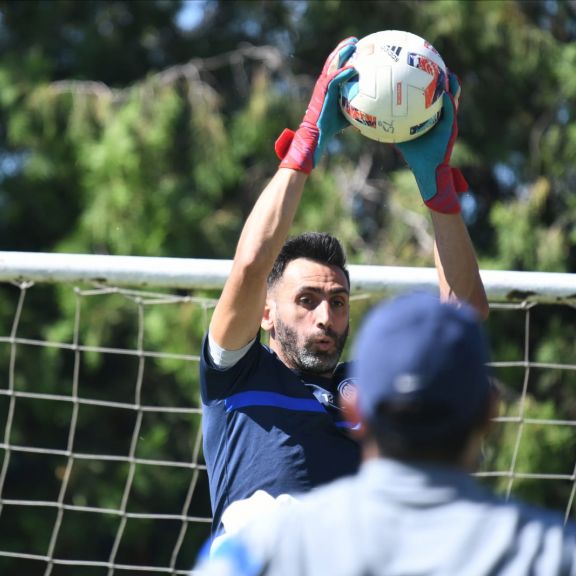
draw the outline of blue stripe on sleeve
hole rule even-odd
[[[326,412],[326,410],[317,400],[293,397],[273,392],[259,391],[248,391],[233,395],[225,399],[225,408],[227,413],[236,410],[243,408],[261,406],[266,406],[275,407],[288,410],[310,412]]]

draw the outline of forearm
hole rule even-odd
[[[265,303],[267,277],[284,242],[287,237],[299,203],[307,176],[302,172],[284,168],[280,168],[260,195],[244,225],[236,250],[231,272],[228,278],[212,317],[210,328],[211,335],[218,345],[227,350],[236,350],[242,347],[255,337],[259,328]]]
[[[264,189],[253,208],[244,226],[236,249],[235,264],[245,267],[250,267],[252,273],[266,278],[288,234],[296,213],[302,194],[307,177],[303,172],[288,169],[280,168]]]
[[[430,211],[435,234],[435,243],[434,258],[439,280],[440,295],[443,300],[458,300],[466,302],[475,308],[483,319],[487,318],[489,311],[488,303],[479,271],[476,255],[466,226],[460,214],[446,214]]]
[[[342,41],[329,56],[317,81],[302,122],[296,132],[285,129],[275,143],[275,150],[281,161],[280,168],[260,195],[245,224],[238,242],[231,272],[212,317],[210,332],[215,342],[224,350],[238,350],[254,338],[260,325],[266,299],[267,277],[289,233],[307,178],[321,155],[326,143],[346,122],[338,108],[339,86],[357,72],[345,64],[355,50],[356,39],[351,37]]]

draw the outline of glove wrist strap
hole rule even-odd
[[[289,168],[310,174],[314,166],[314,154],[318,143],[319,133],[316,127],[303,122],[296,132],[286,128],[275,142],[275,151],[277,155],[281,160],[280,165],[281,168]]]
[[[428,200],[424,202],[430,209],[440,213],[449,214],[455,214],[460,213],[461,209],[458,195],[464,192],[468,189],[468,184],[459,169],[453,168],[446,164],[441,164],[436,171],[436,194]]]

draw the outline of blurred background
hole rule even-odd
[[[566,271],[575,269],[575,189],[576,5],[573,1],[338,1],[75,1],[54,0],[0,3],[0,244],[5,250],[66,251],[110,254],[230,258],[245,215],[277,164],[272,143],[282,128],[299,124],[314,81],[326,57],[339,40],[350,35],[361,36],[382,29],[407,29],[431,41],[462,80],[463,90],[459,137],[454,159],[470,182],[471,192],[464,201],[467,219],[483,267],[521,270]],[[430,229],[411,176],[392,147],[372,143],[352,130],[344,132],[310,182],[310,192],[299,215],[298,228],[328,228],[343,238],[354,262],[410,265],[430,263]]]
[[[470,191],[463,198],[463,212],[483,269],[574,273],[576,267],[576,2],[572,0],[392,0],[290,0],[4,1],[0,6],[0,250],[231,259],[246,214],[278,165],[272,144],[284,127],[297,127],[324,59],[341,39],[387,29],[406,29],[429,40],[462,82],[459,135],[452,160],[469,181]],[[411,175],[393,146],[374,143],[350,128],[339,135],[309,180],[293,231],[328,230],[343,240],[351,263],[433,267],[431,225]],[[31,294],[18,328],[29,337],[69,342],[75,301],[71,290],[49,287]],[[535,361],[575,364],[576,352],[576,309],[564,305],[533,314],[530,351]],[[576,381],[574,370],[533,374],[527,408],[533,416],[576,420]],[[572,430],[542,427],[526,438],[526,452],[519,456],[526,468],[573,473],[576,444]],[[148,318],[152,349],[197,352],[205,324],[201,312],[177,310]],[[33,381],[45,391],[58,389],[72,362],[51,352],[22,350],[16,384],[24,389]],[[87,341],[122,346],[135,312],[125,312],[125,301],[114,300],[106,305],[83,303],[92,326]],[[197,405],[197,370],[164,361],[147,376],[148,384],[162,390],[167,404]],[[523,322],[504,313],[488,320],[495,358],[520,360],[526,353]],[[123,388],[126,371],[117,362],[87,357],[83,377],[103,395]],[[46,542],[33,509],[9,519],[0,515],[0,548],[15,539]],[[146,441],[186,454],[197,426],[175,435],[176,424],[155,422]],[[515,494],[564,509],[573,483],[552,490],[529,480],[515,484]],[[27,463],[13,469],[8,486],[43,485],[58,477],[57,466]],[[185,482],[162,476],[139,486],[143,494],[179,499]],[[123,423],[94,414],[84,423],[112,445],[123,435]],[[10,333],[18,296],[12,286],[0,287],[0,324],[3,334]],[[146,525],[133,537],[134,549],[126,557],[152,562],[154,527]],[[498,374],[513,406],[524,384],[524,373],[509,367]],[[512,440],[499,439],[499,449],[487,454],[488,459],[509,462]],[[206,533],[203,528],[193,539],[182,562],[190,562]],[[44,406],[30,407],[39,428],[49,419]],[[9,348],[0,347],[0,374],[8,374]],[[111,497],[105,486],[99,484],[92,495],[100,504]],[[199,488],[197,507],[207,513],[206,483]],[[9,402],[0,401],[0,428],[5,425]],[[31,426],[11,429],[13,442]],[[43,435],[46,442],[57,435],[51,427]],[[356,321],[370,302],[356,307]],[[86,469],[86,476],[104,471]]]

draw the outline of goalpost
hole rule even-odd
[[[198,365],[201,338],[231,265],[231,261],[0,252],[0,565],[2,575],[85,575],[188,574],[198,551],[209,534],[210,518],[207,478],[201,447],[201,412],[198,395]],[[486,325],[496,354],[492,359],[493,372],[504,390],[505,408],[496,421],[478,476],[506,496],[519,496],[560,510],[566,519],[575,517],[576,463],[576,275],[555,273],[481,271],[492,309]],[[380,299],[406,290],[437,290],[435,269],[374,266],[350,266],[355,319]]]

